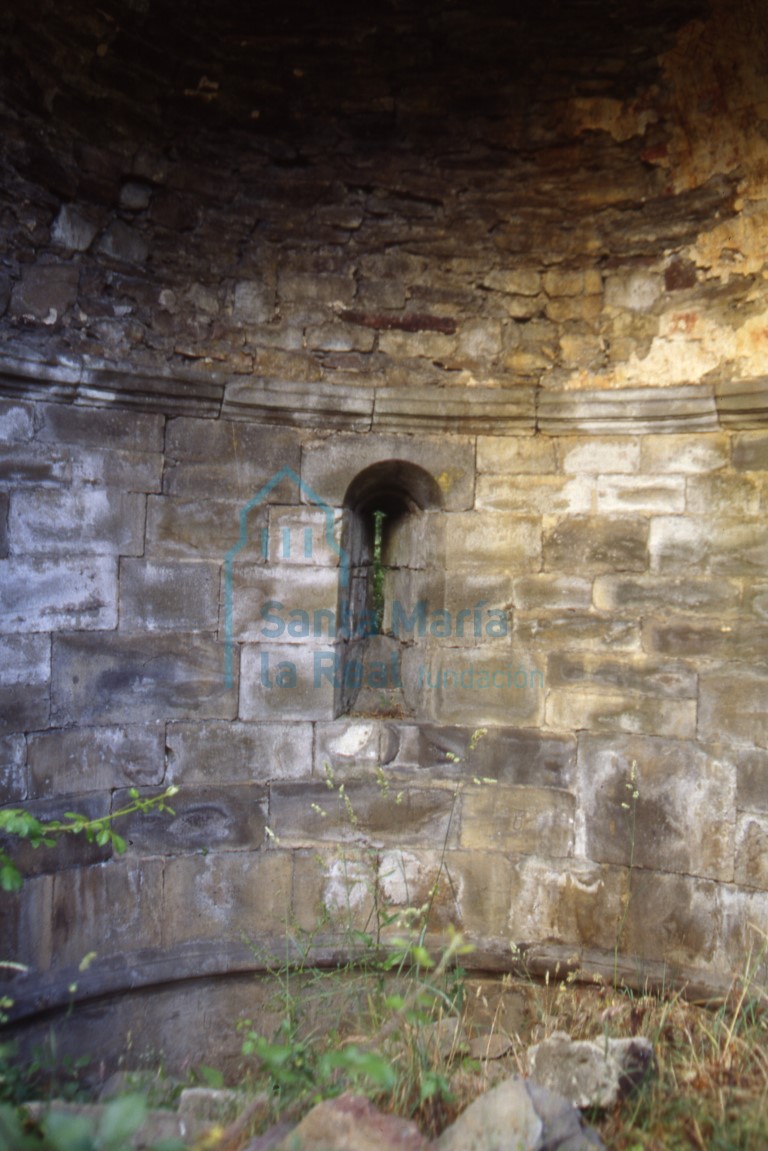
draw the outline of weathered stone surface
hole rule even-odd
[[[0,732],[22,732],[47,727],[50,712],[51,641],[49,635],[0,635]]]
[[[712,577],[699,578],[695,575],[664,577],[653,575],[628,576],[607,574],[598,576],[593,583],[594,606],[604,612],[618,611],[634,615],[643,614],[649,610],[664,616],[670,611],[692,613],[700,612],[713,616],[733,615],[739,610],[742,594],[739,581]]]
[[[373,429],[382,433],[421,431],[425,433],[446,432],[462,435],[486,435],[504,433],[511,434],[532,434],[535,424],[535,400],[533,388],[474,387],[468,396],[455,390],[448,394],[442,392],[437,400],[433,387],[409,388],[405,391],[397,386],[382,389],[377,393],[373,417]],[[407,366],[406,377],[413,377],[411,366],[419,360],[403,360]],[[392,384],[405,384],[405,380],[395,379]]]
[[[330,720],[335,713],[334,698],[340,686],[341,668],[340,658],[333,644],[314,640],[311,647],[306,644],[249,643],[242,646],[239,718],[248,721],[315,720]]]
[[[66,555],[59,559],[45,557],[11,558],[0,561],[0,628],[3,632],[24,633],[60,630],[110,630],[117,624],[117,561],[109,556],[79,559]]]
[[[218,620],[221,573],[221,565],[196,561],[157,562],[140,559],[123,559],[120,568],[120,632],[148,632],[170,629],[183,632],[210,631],[216,628]]]
[[[682,663],[658,661],[648,657],[622,653],[618,656],[606,657],[587,652],[579,653],[558,652],[548,656],[546,679],[549,688],[574,687],[589,692],[610,694],[625,691],[661,698],[682,699],[695,699],[697,694],[697,676],[690,667]]]
[[[633,476],[614,476],[598,476],[596,491],[597,512],[609,515],[624,512],[638,512],[648,514],[673,514],[683,512],[686,506],[686,485],[683,476],[662,477],[641,475]]]
[[[746,887],[754,887],[768,892],[768,817],[751,813],[739,816],[736,835],[736,855],[735,878],[737,883]]]
[[[554,441],[561,470],[568,474],[610,474],[635,473],[640,469],[641,447],[642,442],[637,436],[607,437],[594,436],[590,437],[567,436]],[[666,439],[670,437],[657,437]]]
[[[445,645],[437,649],[405,648],[400,662],[404,697],[419,717],[438,723],[465,723],[475,728],[486,723],[534,727],[541,722],[544,703],[544,676],[538,661],[522,655],[519,649],[494,651],[488,647],[464,648]]]
[[[495,513],[488,511],[481,513],[462,513],[452,516],[446,542],[446,564],[449,570],[460,571],[481,566],[488,570],[527,573],[538,570],[541,562],[541,520],[507,512]]]
[[[209,422],[181,418],[169,422],[166,440],[167,467],[164,482],[164,494],[182,498],[195,498],[201,490],[212,497],[245,503],[255,499],[254,507],[262,502],[299,503],[301,497],[297,482],[290,474],[267,491],[263,490],[283,467],[290,467],[297,477],[299,473],[299,442],[295,435],[287,430],[255,426],[232,420],[220,420]]]
[[[7,527],[7,520],[9,504],[9,496],[4,493],[0,493],[0,559],[6,558],[9,549]]]
[[[420,1132],[415,1122],[378,1111],[366,1097],[347,1094],[318,1103],[277,1146],[276,1151],[427,1151],[432,1145]]]
[[[156,560],[185,559],[209,559],[224,562],[228,553],[235,548],[236,563],[257,562],[263,558],[265,531],[269,540],[267,505],[256,505],[251,511],[243,512],[248,504],[214,499],[177,499],[167,496],[150,496],[147,503],[146,555]],[[244,541],[241,537],[241,516],[244,523]]]
[[[323,842],[418,846],[428,840],[433,843],[454,845],[458,831],[452,818],[453,800],[451,793],[441,789],[418,786],[404,788],[400,797],[385,793],[374,779],[367,783],[348,782],[342,794],[323,783],[273,785],[270,795],[270,826],[282,846],[307,847]]]
[[[558,1151],[587,1151],[603,1147],[602,1142],[594,1131],[584,1126],[575,1107],[561,1097],[541,1086],[512,1076],[477,1098],[437,1140],[438,1151],[499,1151],[503,1148],[515,1148],[521,1151]]]
[[[206,635],[175,633],[132,637],[102,634],[95,636],[60,635],[54,641],[52,680],[52,719],[58,725],[82,722],[113,724],[153,721],[157,719],[210,718],[234,718],[237,709],[236,690],[226,687],[223,644]]]
[[[71,459],[67,453],[54,449],[42,456],[34,444],[11,445],[4,448],[0,462],[0,484],[17,487],[24,484],[33,485],[37,487],[50,487],[63,486],[71,481],[73,469]],[[6,513],[2,519],[7,519],[7,496],[5,496],[6,504]]]
[[[39,798],[91,792],[107,792],[118,786],[142,787],[161,783],[164,773],[163,731],[161,725],[143,726],[119,726],[38,733],[28,737],[29,791],[31,797]]]
[[[311,772],[313,735],[312,724],[299,722],[282,724],[266,723],[252,724],[215,722],[172,723],[167,726],[166,743],[167,766],[164,780],[169,783],[213,785],[222,780],[232,783],[251,781],[265,783],[271,780],[306,779]]]
[[[143,236],[133,228],[119,220],[115,220],[108,228],[99,241],[99,250],[107,257],[120,263],[142,265],[146,260],[149,253],[149,246]]]
[[[634,866],[730,881],[733,877],[736,781],[735,765],[726,754],[678,741],[651,739],[643,735],[602,738],[584,734],[579,743],[580,796],[586,827],[586,849],[588,857],[600,862],[628,865],[632,858]],[[690,772],[695,771],[696,789],[690,788]]]
[[[680,516],[661,516],[651,521],[649,544],[652,570],[659,573],[684,574],[693,570],[698,574],[709,573],[727,576],[759,576],[764,572],[768,556],[768,530],[763,522],[756,520],[740,523],[737,519],[707,516],[686,517]]]
[[[145,948],[160,948],[163,931],[163,862],[159,860],[134,860],[123,858],[94,866],[57,871],[54,877],[52,912],[50,922],[50,944],[57,964],[76,969],[85,955],[95,952],[100,960],[132,954]]]
[[[719,947],[718,934],[712,931],[713,910],[718,900],[718,884],[691,876],[666,874],[638,868],[632,872],[626,922],[618,940],[619,951],[636,959],[663,959],[672,964],[712,964]]]
[[[764,664],[768,656],[768,629],[765,624],[738,620],[727,621],[682,619],[673,617],[664,623],[649,621],[645,634],[645,645],[649,651],[678,656],[682,658],[691,657]]]
[[[560,612],[567,610],[585,611],[591,607],[593,583],[589,578],[540,573],[515,577],[513,584],[513,594],[514,606],[523,612],[553,610]]]
[[[265,828],[267,820],[267,793],[263,787],[249,784],[214,787],[184,786],[169,803],[173,813],[155,810],[146,813],[138,812],[121,820],[120,833],[127,840],[129,853],[147,855],[175,854],[200,850],[221,852],[244,850],[257,851],[265,845]],[[130,800],[129,792],[117,790],[113,794],[113,808],[126,807]]]
[[[91,219],[89,215],[70,204],[64,204],[54,222],[51,234],[51,242],[69,251],[83,252],[89,248],[99,229],[98,223]]]
[[[141,555],[144,547],[145,498],[138,494],[82,486],[65,492],[42,490],[20,491],[15,495],[9,517],[9,529],[12,551],[16,554],[66,554]]]
[[[74,407],[68,405],[51,404],[39,406],[41,421],[36,437],[37,441],[58,445],[69,445],[85,448],[131,452],[161,453],[163,446],[164,421],[161,416],[147,414]]]
[[[533,483],[529,476],[518,479],[511,477],[481,476],[477,480],[476,507],[482,511],[487,510],[525,514],[537,513],[546,515],[590,513],[593,505],[594,483],[591,477],[583,476],[574,477],[538,476]]]
[[[553,650],[590,648],[599,653],[614,651],[632,651],[639,647],[639,627],[634,621],[602,617],[594,614],[563,611],[551,616],[541,615],[534,616],[518,614],[514,626],[514,641],[541,659],[543,655]]]
[[[508,475],[553,473],[557,471],[555,459],[555,443],[553,439],[539,436],[500,437],[496,436],[479,436],[477,442],[477,462],[478,472],[482,474],[501,474]]]
[[[545,527],[543,542],[543,558],[545,571],[565,571],[574,574],[580,571],[600,572],[617,571],[643,571],[648,569],[648,522],[642,518],[573,516],[561,518],[554,525]]]
[[[642,1035],[628,1039],[607,1039],[603,1041],[573,1041],[567,1033],[557,1031],[541,1042],[529,1048],[527,1054],[528,1066],[532,1081],[558,1094],[578,1108],[590,1108],[611,1109],[634,1088],[638,1087],[652,1070],[654,1059],[652,1043]]]
[[[0,736],[0,805],[18,804],[26,798],[28,790],[26,762],[27,754],[26,743],[22,734]]]
[[[339,606],[339,575],[330,567],[300,566],[290,569],[286,565],[270,564],[266,566],[235,563],[231,585],[232,615],[232,634],[236,641],[256,641],[262,644],[308,644],[332,648],[340,625]],[[225,606],[231,592],[225,589]]]
[[[640,443],[640,470],[655,475],[666,473],[696,474],[716,472],[728,466],[729,457],[729,440],[726,434],[718,432],[681,435],[651,435],[643,437]]]
[[[302,458],[302,478],[320,499],[335,507],[341,507],[350,482],[368,466],[387,460],[403,460],[425,469],[437,482],[442,492],[445,509],[461,510],[472,506],[474,490],[474,447],[466,438],[446,444],[442,441],[408,437],[374,436],[364,440],[348,435],[338,435],[332,439],[312,440],[304,447]]]
[[[706,741],[716,741],[724,737],[737,747],[757,746],[768,749],[768,675],[764,671],[748,668],[734,667],[712,672],[704,671],[700,674],[700,699],[698,725],[699,738]]]
[[[35,409],[32,404],[10,400],[0,400],[0,442],[6,444],[27,442],[33,438],[35,429],[34,419]]]
[[[685,740],[694,737],[696,730],[696,700],[677,701],[640,696],[629,691],[624,692],[561,690],[553,690],[548,693],[545,716],[547,724],[554,729],[567,730],[583,728],[595,732],[635,733],[640,732]]]
[[[36,875],[57,873],[72,868],[85,868],[112,858],[113,852],[111,844],[100,846],[95,842],[89,842],[84,835],[69,834],[55,837],[52,846],[33,847],[28,840],[0,834],[0,846],[8,853],[24,878]],[[61,798],[26,801],[23,808],[40,821],[59,820],[63,817]],[[91,796],[78,797],[77,813],[91,819],[109,814],[109,796]]]
[[[184,854],[168,859],[163,866],[163,890],[160,910],[164,917],[164,943],[166,948],[201,941],[213,941],[219,944],[247,939],[256,943],[267,936],[284,938],[287,924],[293,922],[293,861],[290,853],[277,851]],[[141,860],[136,862],[142,871],[153,861]]]
[[[62,320],[64,315],[76,300],[79,270],[76,266],[64,264],[33,264],[26,267],[12,294],[11,307],[12,314],[51,326]]]
[[[768,752],[756,749],[736,752],[737,776],[737,808],[741,810],[768,813]]]
[[[531,787],[511,787],[503,784],[481,783],[465,788],[461,801],[461,829],[459,845],[462,849],[509,852],[524,854],[539,853],[554,858],[571,855],[573,851],[575,812],[575,798],[569,792]]]
[[[257,420],[294,427],[321,428],[337,427],[345,429],[354,428],[364,432],[370,429],[374,408],[374,393],[370,389],[334,383],[332,390],[319,389],[316,384],[279,378],[253,382],[233,381],[226,387],[222,412],[227,418]]]
[[[768,434],[764,432],[746,432],[734,435],[732,447],[732,466],[738,471],[768,471]]]

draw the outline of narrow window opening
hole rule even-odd
[[[351,482],[345,498],[342,544],[349,561],[348,579],[340,594],[338,618],[343,621],[338,636],[336,714],[379,715],[411,715],[403,690],[401,657],[405,644],[392,628],[392,613],[402,594],[403,580],[415,572],[416,539],[422,513],[442,507],[442,494],[434,478],[417,465],[391,459],[366,469]]]

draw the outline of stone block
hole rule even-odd
[[[221,944],[250,941],[255,948],[263,944],[265,938],[284,938],[288,925],[293,922],[292,910],[293,862],[290,852],[260,850],[251,852],[228,852],[177,856],[164,861],[163,913],[163,944],[166,949],[201,942]],[[142,868],[150,861],[141,860]]]
[[[427,926],[430,932],[444,932],[450,927],[463,930],[466,898],[463,888],[464,877],[453,865],[458,853],[466,861],[466,856],[453,850],[442,852],[437,844],[433,850],[413,848],[386,850],[378,855],[378,894],[382,901],[378,914],[389,918],[396,911],[429,906]],[[383,925],[385,935],[397,937],[398,927]],[[504,875],[503,865],[499,870],[499,878]],[[490,861],[491,856],[485,856],[482,862]],[[500,901],[505,906],[503,894]]]
[[[118,787],[142,787],[161,784],[165,772],[163,729],[161,724],[143,727],[127,725],[52,731],[28,736],[29,792],[31,797],[40,798],[92,792],[109,792]]]
[[[52,904],[54,880],[53,875],[28,876],[20,893],[5,893],[0,904],[0,935],[4,942],[4,953],[13,957],[14,961],[26,965],[33,973],[44,972],[50,968],[52,960]],[[4,991],[14,996],[14,984],[8,985],[4,978]]]
[[[526,612],[539,612],[550,610],[558,612],[567,611],[587,611],[592,605],[592,581],[587,578],[564,575],[544,574],[532,574],[515,577],[513,584],[513,602],[516,609]]]
[[[686,574],[693,570],[699,575],[706,573],[727,576],[762,576],[768,564],[768,526],[761,521],[741,522],[736,519],[710,516],[685,517],[675,516],[662,516],[651,520],[649,543],[652,572]]]
[[[90,213],[82,211],[72,204],[63,204],[54,222],[51,234],[51,243],[70,252],[83,252],[89,248],[99,229],[98,222],[91,218]]]
[[[281,301],[310,301],[318,304],[343,306],[352,304],[355,295],[356,283],[351,277],[329,274],[298,272],[287,268],[280,271],[278,282],[278,293]]]
[[[551,438],[539,436],[479,436],[477,442],[477,467],[480,474],[498,474],[514,476],[522,474],[533,474],[540,475],[558,472],[555,455],[555,443]]]
[[[61,404],[40,405],[41,425],[35,438],[43,442],[77,447],[133,453],[158,453],[163,451],[164,431],[164,418],[160,415],[88,407],[82,408]]]
[[[27,798],[28,790],[26,760],[27,756],[26,742],[22,734],[0,736],[0,806],[13,805],[23,802]]]
[[[698,731],[699,739],[716,741],[725,738],[737,747],[757,746],[768,749],[768,671],[757,669],[730,667],[715,671],[702,670],[700,674],[700,698]]]
[[[437,723],[462,723],[477,727],[486,724],[532,727],[542,722],[544,701],[544,674],[537,662],[522,655],[520,649],[495,653],[486,648],[460,648],[446,647],[436,650],[405,649],[401,661],[404,698],[421,719]]]
[[[55,841],[52,846],[33,847],[29,841],[0,833],[0,848],[9,855],[25,879],[34,875],[52,874],[71,868],[85,868],[112,858],[113,851],[111,844],[100,846],[94,842],[89,842],[83,834],[67,834],[53,837]],[[39,800],[27,799],[24,804],[25,810],[42,822],[62,819],[66,823],[65,810],[73,810],[89,819],[98,818],[109,813],[109,796],[78,796],[76,809],[62,803],[61,797]]]
[[[46,557],[11,558],[0,561],[0,630],[4,632],[36,632],[62,630],[109,630],[117,625],[117,560],[110,556],[81,559],[65,554],[59,560]]]
[[[376,867],[378,853],[352,844],[343,843],[332,848],[319,845],[311,851],[298,850],[292,852],[294,863],[292,906],[296,928],[314,935],[320,926],[324,934],[332,932],[337,935],[342,948],[348,948],[355,932],[358,942],[362,933],[370,933],[376,921],[377,878]],[[339,1006],[343,1010],[348,1006],[348,1002]]]
[[[111,633],[95,635],[63,635],[54,638],[52,683],[53,721],[58,727],[73,724],[110,724],[151,722],[158,719],[217,718],[234,718],[237,710],[236,690],[225,685],[224,645],[212,636],[196,634],[160,634],[126,637]]]
[[[737,507],[743,517],[758,516],[767,490],[764,478],[749,475],[719,474],[713,475],[689,477],[686,486],[686,506],[689,513],[698,516],[730,516]]]
[[[750,813],[739,815],[737,822],[735,860],[735,882],[741,886],[758,888],[763,891],[768,891],[768,816]]]
[[[579,691],[575,689],[553,689],[548,692],[546,711],[546,726],[561,730],[575,730],[582,729],[592,732],[636,733],[641,732],[684,740],[694,738],[696,731],[696,700],[661,699],[628,691]]]
[[[537,296],[541,289],[541,276],[538,270],[531,268],[505,268],[503,269],[494,269],[485,273],[482,279],[483,286],[510,295]]]
[[[275,643],[247,644],[242,647],[239,718],[246,721],[329,720],[335,715],[335,696],[340,687],[342,671],[339,654],[332,643],[319,643],[310,647],[305,643],[281,644]]]
[[[575,799],[571,793],[550,788],[522,787],[472,782],[467,784],[461,795],[461,827],[459,847],[465,850],[541,855],[556,858],[573,855],[575,820]]]
[[[656,476],[665,473],[687,474],[691,475],[716,472],[728,466],[729,458],[729,437],[722,431],[709,433],[652,435],[644,436],[640,442],[640,470]]]
[[[520,613],[516,614],[513,632],[514,642],[521,645],[524,649],[535,653],[541,660],[548,652],[576,649],[591,649],[598,653],[617,651],[633,651],[640,647],[640,624],[633,620],[610,618],[586,612],[566,611],[550,615],[524,616]]]
[[[768,583],[750,581],[744,585],[744,596],[743,607],[745,614],[755,617],[762,621],[768,621]]]
[[[42,490],[17,491],[14,496],[9,517],[9,526],[12,550],[17,555],[25,553],[42,554],[54,552],[64,555],[68,554],[141,555],[144,549],[145,496],[133,493],[124,493],[117,490],[82,487],[62,492]]]
[[[662,294],[664,289],[664,282],[662,276],[655,272],[637,269],[609,275],[605,281],[605,295],[606,305],[611,308],[636,312],[645,312],[650,310]]]
[[[137,812],[120,820],[118,830],[127,842],[129,854],[156,855],[180,855],[186,852],[207,851],[222,852],[244,850],[257,851],[265,847],[268,801],[267,788],[249,783],[229,784],[220,779],[216,786],[210,787],[183,784],[179,792],[168,804],[173,811],[153,810],[147,813]],[[129,791],[113,791],[113,811],[130,803]],[[160,787],[144,794],[161,793]]]
[[[678,619],[673,617],[661,622],[649,619],[644,626],[644,643],[647,650],[685,658],[697,657],[704,660],[716,659],[739,663],[764,661],[768,652],[768,625],[749,620],[735,619],[725,623],[718,620]]]
[[[575,688],[590,692],[630,692],[662,699],[695,699],[697,695],[697,676],[694,670],[682,663],[655,660],[644,655],[624,654],[618,657],[607,657],[588,652],[556,652],[549,656],[547,662],[547,683],[550,688]]]
[[[199,561],[175,560],[165,562],[140,559],[122,559],[120,569],[120,632],[140,632],[172,629],[180,632],[213,631],[218,624],[221,565]]]
[[[768,433],[761,431],[737,433],[733,436],[731,460],[733,468],[739,471],[768,471]]]
[[[169,723],[166,733],[166,750],[167,764],[164,782],[185,785],[249,782],[264,783],[273,780],[308,779],[312,773],[313,728],[310,722],[249,724],[214,722]]]
[[[374,779],[369,782],[351,781],[341,789],[318,782],[271,786],[270,795],[270,828],[283,848],[307,848],[324,843],[376,846],[422,846],[426,844],[456,846],[459,822],[454,817],[454,802],[452,794],[442,788],[407,786],[397,792],[386,793]]]
[[[737,794],[736,805],[739,810],[764,813],[768,814],[768,752],[752,748],[736,753],[737,775]]]
[[[142,234],[119,219],[110,224],[99,241],[98,249],[103,255],[117,262],[132,265],[143,265],[149,254],[149,246]]]
[[[243,504],[254,500],[253,508],[265,503],[300,503],[301,495],[297,479],[300,463],[298,437],[290,430],[230,420],[207,421],[182,417],[169,421],[166,440],[167,463],[164,484],[165,494],[185,499],[198,499],[203,492],[207,498],[222,499]],[[295,475],[287,475],[273,487],[269,486],[283,467],[291,468]]]
[[[692,576],[664,577],[645,575],[634,576],[620,575],[600,575],[594,581],[593,595],[595,606],[599,611],[628,613],[634,615],[645,614],[649,611],[660,613],[700,613],[706,616],[732,615],[740,609],[741,585],[735,580]]]
[[[7,522],[9,506],[9,495],[6,493],[0,493],[0,560],[8,556],[9,546],[7,527]]]
[[[428,634],[461,646],[469,644],[488,643],[500,649],[509,643],[512,630],[512,577],[502,572],[463,572],[443,577],[441,572],[435,570],[432,574],[432,591],[427,603]],[[409,604],[404,601],[404,608],[413,605],[413,599]],[[442,610],[449,614],[443,616]]]
[[[420,366],[427,364],[424,360],[404,359],[394,362],[397,370],[388,370],[387,377],[392,386],[378,390],[372,417],[374,430],[383,434],[390,432],[449,433],[456,435],[500,435],[533,434],[536,422],[536,398],[533,386],[505,388],[498,386],[480,386],[481,382],[470,377],[471,388],[450,387],[436,393],[434,384],[435,368],[422,373],[423,386],[418,386]],[[448,375],[445,383],[454,384],[459,382]],[[511,371],[515,366],[504,365]]]
[[[369,352],[373,350],[375,339],[375,332],[371,329],[352,324],[340,323],[325,323],[308,328],[306,334],[307,347],[314,350],[343,352],[352,351]]]
[[[471,441],[463,438],[449,442],[410,436],[402,437],[379,435],[363,438],[341,434],[329,439],[314,439],[305,446],[302,458],[302,479],[317,497],[335,507],[341,507],[352,480],[369,466],[383,461],[400,460],[417,465],[435,479],[442,492],[443,505],[448,511],[461,510],[474,506],[474,447]]]
[[[711,881],[688,875],[671,875],[638,868],[632,872],[626,921],[620,934],[619,951],[637,962],[645,959],[655,961],[666,960],[672,967],[680,965],[713,966],[717,957],[718,933],[712,930],[713,910],[717,905],[718,885]]]
[[[505,512],[483,511],[455,514],[452,518],[446,542],[446,567],[449,572],[480,568],[490,572],[508,572],[527,573],[539,570],[541,562],[541,519]]]
[[[73,482],[80,484],[93,484],[109,488],[118,488],[127,492],[158,492],[162,489],[163,458],[160,453],[88,450],[72,454],[71,465]]]
[[[305,644],[332,647],[336,639],[339,609],[339,575],[335,569],[328,567],[235,564],[232,579],[232,634],[236,640],[256,641],[262,644]]]
[[[398,745],[396,728],[388,729],[380,720],[340,717],[332,723],[315,725],[314,777],[322,779],[328,775],[341,783],[351,778],[374,778],[378,768],[390,761]]]
[[[251,325],[260,325],[269,320],[273,312],[274,298],[273,290],[263,281],[245,280],[235,283],[232,307],[232,316],[236,323]]]
[[[670,740],[630,734],[608,738],[585,734],[579,739],[580,802],[585,823],[585,853],[598,862],[636,867],[732,882],[733,878],[736,772],[732,759],[726,754],[680,741],[675,734]],[[650,729],[642,724],[643,733]]]
[[[0,459],[0,484],[17,487],[27,484],[37,487],[61,487],[71,482],[73,473],[72,461],[67,453],[53,448],[43,453],[36,444],[21,444],[4,447]]]
[[[40,322],[49,326],[56,324],[77,300],[79,269],[75,264],[51,264],[45,265],[36,263],[25,266],[21,279],[14,288],[11,299],[11,314],[16,317]]]
[[[374,390],[356,383],[350,386],[335,382],[331,385],[279,379],[278,380],[234,381],[226,385],[222,415],[229,418],[301,428],[354,428],[366,432],[370,430],[374,412]]]
[[[633,435],[666,433],[671,426],[677,429],[682,427],[689,431],[713,432],[718,430],[718,416],[711,386],[641,387],[616,389],[572,390],[552,387],[541,392],[538,398],[538,426],[542,432],[562,435],[568,433],[606,435]]]
[[[649,567],[648,548],[649,525],[646,519],[638,517],[608,517],[575,516],[558,519],[555,523],[546,525],[543,538],[543,561],[545,571],[564,571],[571,575],[585,572],[645,571]]]
[[[75,868],[57,873],[54,878],[51,924],[51,944],[57,966],[76,968],[87,954],[95,952],[100,963],[114,957],[125,964],[128,956],[161,948],[170,919],[164,915],[163,860],[146,860],[136,861],[121,857],[96,866]],[[192,907],[178,908],[176,915],[186,917],[192,913]]]
[[[51,641],[48,635],[0,635],[0,732],[24,732],[47,726],[50,712]]]
[[[263,562],[267,550],[264,541],[269,539],[267,505],[254,507],[252,511],[244,513],[244,540],[241,548],[241,514],[247,505],[229,501],[201,499],[180,500],[165,496],[150,496],[147,505],[147,533],[146,554],[153,559],[213,559],[223,563],[229,551],[239,547],[233,562]]]
[[[613,475],[609,476],[600,475],[597,480],[596,495],[597,511],[602,514],[633,513],[670,515],[684,511],[686,506],[686,482],[682,476],[659,477],[642,475],[630,476]]]
[[[567,436],[556,440],[557,453],[560,469],[567,474],[621,474],[637,472],[640,466],[641,440],[636,436],[595,437]]]
[[[562,858],[550,860],[532,855],[514,858],[505,935],[512,941],[520,943],[545,939],[552,944],[612,951],[616,940],[616,932],[622,918],[626,888],[626,871],[587,860]]]
[[[654,1065],[653,1044],[644,1036],[616,1039],[606,1038],[595,1041],[573,1041],[566,1032],[558,1031],[528,1049],[527,1058],[531,1081],[568,1100],[577,1108],[613,1109],[649,1076]]]
[[[481,510],[547,515],[588,513],[592,510],[594,494],[594,480],[588,476],[570,477],[550,476],[524,477],[481,476],[477,479],[476,507]]]
[[[30,403],[8,399],[0,401],[0,443],[8,444],[29,442],[35,435],[35,406]]]
[[[382,735],[382,748],[389,757],[383,760],[388,774],[398,775],[428,772],[431,779],[462,780],[469,776],[493,779],[503,784],[567,789],[576,777],[576,750],[574,737],[543,734],[537,731],[498,725],[480,728],[467,725],[462,727],[422,723],[414,726],[387,725]]]

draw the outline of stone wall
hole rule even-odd
[[[631,20],[596,2],[560,13],[443,7],[419,21],[394,7],[377,20],[332,9],[321,37],[307,12],[300,35],[273,11],[256,30],[241,11],[180,18],[161,3],[85,11],[60,4],[36,30],[14,6],[4,15],[3,192],[0,270],[0,750],[4,801],[46,815],[119,809],[131,788],[180,787],[174,813],[129,821],[125,856],[75,843],[22,855],[29,879],[2,908],[7,953],[31,968],[12,988],[19,1019],[67,1004],[75,981],[82,1017],[114,1060],[128,1028],[181,1063],[200,1042],[199,1030],[173,1035],[179,1010],[216,1018],[248,1008],[244,977],[284,944],[287,928],[314,930],[324,907],[336,915],[316,938],[321,959],[341,954],[350,928],[370,930],[374,892],[397,905],[420,905],[443,870],[431,928],[457,924],[475,944],[475,965],[504,970],[517,943],[533,971],[572,963],[633,978],[719,980],[740,963],[768,909],[768,519],[765,262],[766,168],[764,37],[753,6],[646,5]],[[347,588],[358,620],[372,605],[371,514],[384,509],[384,635],[343,634]],[[167,46],[163,68],[149,44]]]

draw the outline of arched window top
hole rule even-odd
[[[389,515],[443,508],[443,494],[435,478],[421,467],[408,461],[395,459],[383,461],[369,466],[359,473],[350,484],[344,497],[344,507],[358,514],[365,515],[375,511],[381,511]]]

